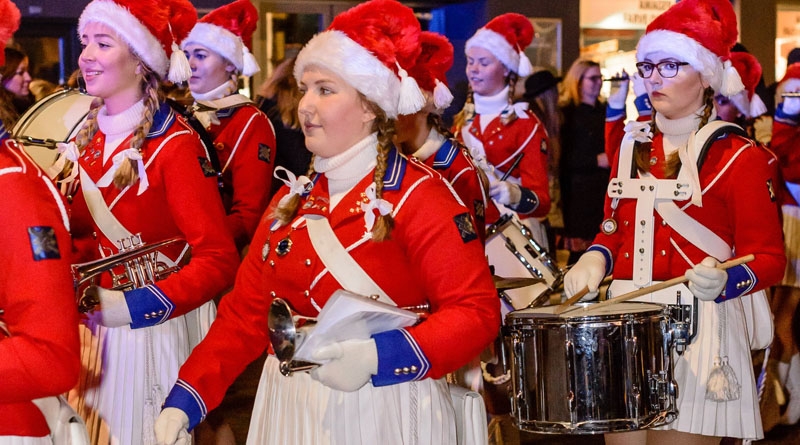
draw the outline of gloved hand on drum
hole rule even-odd
[[[508,181],[494,180],[493,182],[490,177],[490,183],[489,194],[493,200],[507,206],[514,206],[518,204],[522,195],[519,186]]]
[[[348,340],[321,347],[312,352],[312,359],[323,364],[311,372],[311,378],[318,381],[324,385],[340,391],[350,392],[358,390],[368,382],[373,374],[377,374],[378,366],[378,357],[376,344],[374,339],[360,340]]]
[[[191,443],[190,436],[187,430],[189,426],[189,419],[187,414],[178,408],[170,407],[163,409],[155,423],[154,428],[157,445],[188,445]]]
[[[132,319],[125,297],[124,292],[95,286],[86,290],[87,294],[93,293],[99,302],[99,309],[87,314],[88,318],[103,326],[112,328],[125,326],[131,324]]]
[[[688,288],[694,296],[703,301],[713,301],[721,294],[727,282],[728,275],[726,270],[716,268],[720,263],[715,258],[708,256],[692,268],[687,270],[685,274],[689,281]]]
[[[607,101],[607,103],[610,108],[619,110],[624,108],[628,93],[630,80],[627,73],[624,69],[622,73],[618,73],[614,76],[625,80],[618,80],[612,81],[609,95]]]
[[[597,296],[598,287],[605,275],[606,263],[604,255],[600,252],[592,250],[584,253],[565,275],[564,280],[564,287],[567,298],[571,297],[580,291],[585,287],[589,287],[589,292],[581,301],[591,300]]]

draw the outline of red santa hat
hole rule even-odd
[[[246,76],[251,76],[261,70],[252,54],[252,35],[256,29],[258,18],[258,11],[249,0],[237,0],[212,11],[206,15],[196,24],[187,38],[181,43],[181,47],[185,49],[188,44],[193,43],[199,44],[217,53],[234,65],[240,73]]]
[[[454,51],[452,45],[446,37],[434,32],[425,31],[420,34],[421,52],[414,65],[408,72],[417,82],[422,90],[432,94],[434,105],[437,111],[443,110],[449,106],[453,99],[453,95],[448,88],[446,74],[453,64]]]
[[[5,57],[3,49],[19,27],[21,17],[20,12],[15,4],[9,0],[0,0],[0,22],[0,66],[5,65]]]
[[[526,77],[532,74],[533,70],[531,63],[524,51],[532,42],[534,35],[534,29],[530,21],[525,16],[515,13],[506,13],[493,19],[475,33],[466,43],[466,50],[476,46],[485,49],[490,52],[502,62],[505,67],[522,77]]]
[[[197,20],[197,12],[188,0],[93,0],[83,11],[79,20],[79,34],[83,34],[86,24],[94,22],[101,23],[113,29],[129,46],[132,51],[151,69],[160,76],[174,82],[183,82],[191,78],[191,70],[186,57],[177,44],[187,36]]]
[[[294,75],[299,84],[303,73],[309,66],[317,66],[333,71],[385,112],[389,118],[395,118],[399,114],[413,114],[424,107],[425,99],[414,78],[409,76],[406,70],[413,66],[420,53],[420,26],[411,9],[393,0],[372,0],[354,7],[336,16],[328,29],[314,36],[299,53],[295,62]]]
[[[744,85],[745,89],[730,99],[740,112],[749,118],[755,118],[767,112],[766,106],[759,96],[755,93],[755,89],[760,80],[762,72],[762,67],[756,58],[749,53],[739,52],[733,52],[731,55],[731,61],[733,66],[737,71],[741,78]]]
[[[730,50],[736,42],[738,34],[736,17],[730,0],[682,0],[658,16],[647,26],[645,35],[640,39],[637,48],[637,60],[642,61],[653,52],[662,51],[688,63],[703,76],[706,82],[718,93],[730,97],[740,92],[744,87],[737,71],[733,68],[730,59]]]

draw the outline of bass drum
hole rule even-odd
[[[37,102],[24,113],[11,130],[12,138],[16,140],[39,166],[45,169],[53,164],[57,156],[56,144],[68,141],[76,136],[82,126],[89,111],[94,97],[83,93],[75,89],[59,91],[48,96]]]

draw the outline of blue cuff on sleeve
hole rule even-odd
[[[788,114],[783,111],[783,103],[778,105],[778,106],[774,117],[776,121],[789,125],[793,126],[797,126],[800,121],[800,115],[792,115]]]
[[[397,329],[376,334],[372,336],[376,343],[378,355],[378,373],[371,378],[373,386],[384,386],[423,379],[431,368],[430,363],[410,333],[404,329]]]
[[[529,189],[520,186],[521,196],[519,203],[513,208],[517,213],[522,214],[528,214],[533,212],[537,209],[539,205],[539,201],[538,197],[535,192]]]
[[[758,283],[758,279],[752,270],[745,264],[737,266],[727,269],[728,277],[724,294],[716,298],[715,302],[719,303],[751,293]]]
[[[127,305],[131,315],[132,322],[130,326],[134,329],[153,326],[164,322],[169,319],[175,308],[174,303],[155,285],[148,285],[145,287],[124,292]]]
[[[617,109],[607,106],[606,113],[606,121],[609,122],[616,121],[620,119],[624,119],[626,116],[626,111],[624,107],[621,109]]]
[[[188,383],[180,379],[178,379],[163,404],[162,408],[172,407],[177,408],[185,412],[189,418],[190,423],[188,430],[190,431],[205,418],[208,413],[204,402],[197,391]]]
[[[586,251],[599,251],[604,255],[606,263],[606,267],[605,274],[606,276],[612,273],[613,269],[614,263],[613,257],[610,250],[606,247],[602,245],[598,244],[594,244],[589,247]]]
[[[648,116],[652,114],[652,106],[650,102],[649,96],[647,94],[643,94],[635,98],[634,103],[640,116]]]

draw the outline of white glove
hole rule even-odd
[[[595,297],[600,283],[605,275],[606,263],[604,255],[600,252],[592,250],[584,253],[565,275],[564,280],[564,289],[568,298],[574,295],[585,287],[589,287],[589,293],[581,300],[588,300]]]
[[[728,276],[727,272],[716,267],[719,263],[714,257],[707,257],[691,269],[687,269],[685,274],[689,281],[688,287],[694,296],[704,301],[713,301],[720,295],[726,284]]]
[[[625,104],[628,93],[630,81],[626,72],[623,70],[621,74],[617,73],[617,77],[624,77],[626,80],[612,81],[609,95],[607,101],[608,106],[614,109],[621,109],[625,108]]]
[[[187,414],[178,408],[168,407],[163,409],[155,423],[154,428],[156,439],[158,445],[190,445],[190,436],[187,430],[189,426],[189,419]]]
[[[519,186],[507,181],[495,180],[497,181],[491,181],[490,186],[489,193],[492,199],[504,205],[513,206],[519,203],[522,195]]]
[[[644,80],[637,72],[632,75],[633,89],[635,97],[638,97],[642,95],[647,93],[647,91],[644,82]]]
[[[312,359],[323,364],[311,372],[311,377],[326,386],[341,391],[350,392],[358,390],[368,382],[373,374],[377,374],[378,364],[378,359],[376,343],[372,338],[367,340],[348,340],[321,347],[312,352]]]
[[[94,293],[100,302],[99,309],[94,311],[88,317],[103,326],[112,328],[125,326],[131,324],[132,318],[125,299],[124,292],[94,286],[86,290],[87,294]]]
[[[796,115],[800,114],[800,97],[785,97],[783,103],[783,112],[789,115]]]

